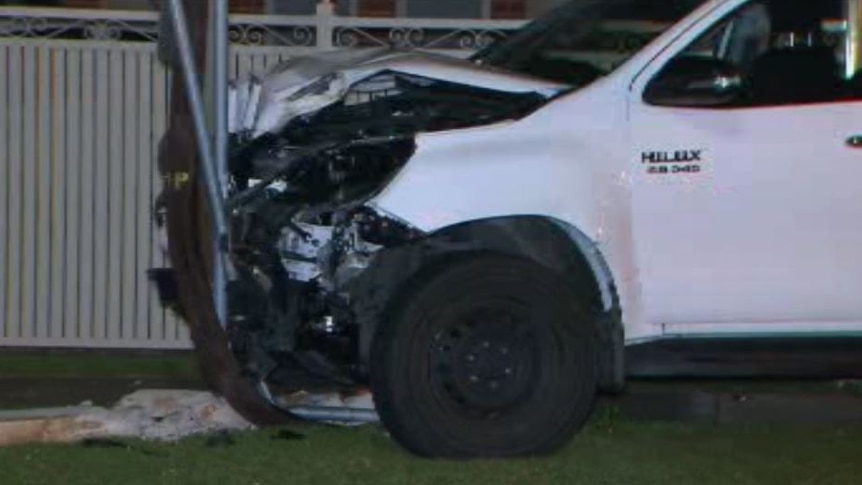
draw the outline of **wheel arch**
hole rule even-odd
[[[376,255],[370,267],[351,284],[350,291],[359,326],[360,365],[367,363],[372,339],[378,323],[401,288],[424,268],[441,261],[478,252],[490,252],[526,258],[555,272],[570,282],[579,294],[585,295],[585,303],[600,318],[599,338],[602,343],[602,389],[616,389],[622,386],[623,330],[619,303],[611,270],[597,245],[580,229],[558,219],[542,216],[509,216],[469,221],[447,227],[404,245],[383,250]]]

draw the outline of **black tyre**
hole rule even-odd
[[[594,320],[571,288],[551,271],[525,260],[510,257],[481,255],[448,263],[420,274],[401,296],[375,336],[372,352],[371,380],[377,409],[382,421],[394,438],[410,451],[423,456],[469,458],[546,454],[566,443],[588,418],[597,390],[597,353]]]

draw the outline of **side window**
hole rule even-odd
[[[647,103],[656,105],[728,108],[828,102],[846,99],[862,98],[862,85],[849,70],[845,61],[846,43],[850,42],[844,13],[846,0],[753,0],[734,12],[673,59],[650,81],[644,94]]]

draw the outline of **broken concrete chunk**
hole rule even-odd
[[[225,400],[208,392],[175,390],[141,390],[122,398],[113,408],[83,407],[0,413],[0,445],[55,442],[75,442],[87,439],[113,437],[132,437],[153,440],[171,441],[190,436],[221,431],[238,431],[252,429],[252,425],[233,410]]]

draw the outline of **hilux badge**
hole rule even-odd
[[[703,161],[703,149],[697,150],[655,151],[650,151],[642,152],[641,157],[641,163],[647,166],[647,174],[670,174],[687,173],[692,174],[701,172],[701,165]]]

